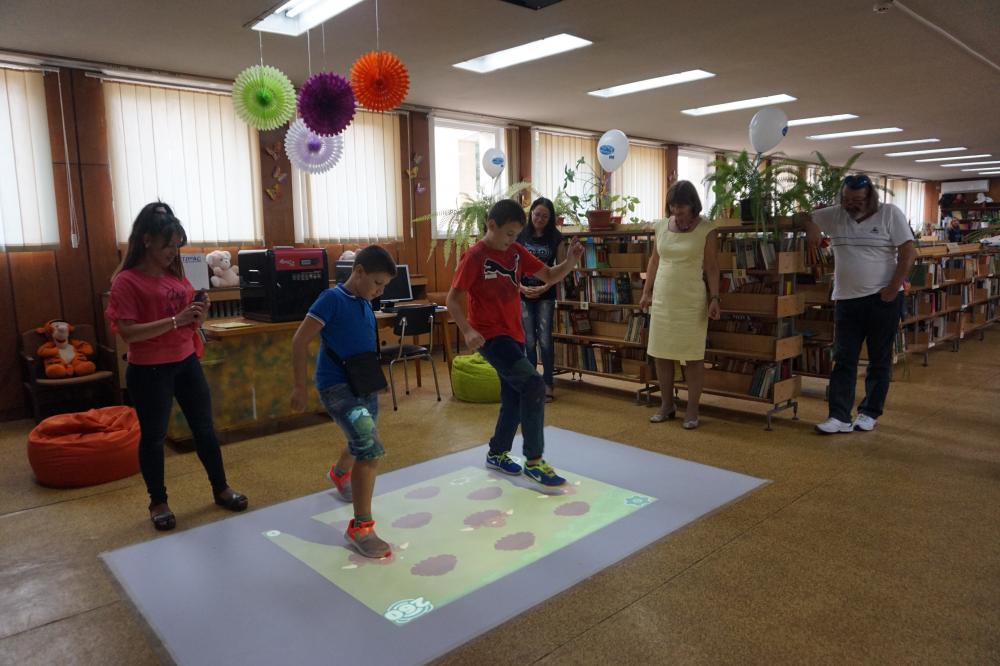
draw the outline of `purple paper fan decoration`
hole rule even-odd
[[[332,72],[320,72],[308,78],[301,87],[298,99],[298,111],[305,124],[316,133],[323,136],[332,136],[340,133],[352,122],[355,112],[355,97],[348,80]]]
[[[322,173],[330,169],[337,164],[343,153],[343,135],[337,135],[330,137],[323,137],[316,134],[306,126],[300,117],[293,122],[286,133],[285,150],[290,161],[295,167],[311,173]]]

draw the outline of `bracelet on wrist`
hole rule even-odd
[[[175,316],[172,316],[171,319],[174,331],[175,330],[179,327],[178,326],[177,321]]]
[[[710,297],[710,301],[719,301],[721,300],[719,295],[713,295]]]

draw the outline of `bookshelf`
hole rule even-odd
[[[604,377],[641,384],[636,395],[638,401],[644,391],[648,391],[652,370],[646,356],[648,316],[641,312],[638,305],[642,291],[646,268],[654,240],[654,229],[648,225],[620,225],[617,229],[605,231],[589,231],[564,227],[563,236],[578,239],[586,249],[578,267],[557,288],[556,308],[553,325],[553,336],[555,348],[555,371],[582,380],[584,376]]]
[[[994,202],[993,203],[975,204],[971,203],[942,208],[941,211],[942,215],[948,215],[959,220],[959,226],[963,240],[966,235],[990,225],[1000,223],[1000,203]],[[935,230],[938,239],[943,242],[947,240],[948,228],[940,224]]]
[[[1000,252],[975,244],[948,243],[918,247],[918,258],[911,272],[905,297],[904,314],[901,326],[906,352],[923,355],[923,366],[928,366],[930,351],[947,347],[957,352],[962,340],[971,339],[976,332],[981,340],[986,327],[998,321],[998,305],[1000,301]]]
[[[721,317],[719,321],[709,321],[706,351],[706,366],[703,392],[769,406],[766,415],[766,429],[771,431],[772,417],[780,411],[791,409],[797,420],[797,398],[801,393],[801,377],[795,369],[795,361],[804,353],[804,336],[796,330],[796,320],[804,313],[807,294],[798,290],[797,274],[806,272],[806,247],[804,230],[785,224],[775,233],[762,233],[736,221],[723,221],[718,225]],[[686,383],[675,384],[677,390],[686,390]]]

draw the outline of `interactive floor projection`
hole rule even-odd
[[[381,561],[363,558],[347,547],[342,535],[352,510],[328,490],[104,554],[105,561],[170,658],[179,664],[292,664],[364,663],[401,665],[427,662],[590,576],[665,535],[761,486],[767,481],[555,428],[546,428],[546,456],[570,481],[554,494],[522,477],[509,477],[483,468],[485,445],[379,476],[374,504],[378,533],[393,545],[393,557]]]

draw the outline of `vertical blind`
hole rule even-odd
[[[562,186],[565,167],[575,168],[575,164],[580,157],[584,157],[590,166],[599,170],[596,158],[597,137],[552,133],[540,130],[533,130],[533,164],[532,169],[533,187],[543,196],[553,200]],[[585,196],[590,194],[578,178],[567,189],[567,194]]]
[[[666,153],[662,147],[631,143],[627,159],[611,176],[611,194],[634,196],[641,200],[633,214],[626,213],[623,217],[623,222],[628,222],[629,217],[634,216],[645,221],[659,219],[665,217],[666,182]]]
[[[352,123],[344,132],[344,155],[337,165],[323,174],[306,174],[293,169],[298,202],[295,208],[296,240],[302,242],[348,241],[370,242],[401,239],[403,229],[403,206],[400,119],[398,114],[375,113],[358,110]]]
[[[0,249],[45,247],[59,244],[59,234],[54,185],[53,162],[50,144],[43,76],[40,72],[0,69]]]
[[[184,226],[191,242],[206,243],[256,242],[262,238],[261,175],[257,132],[236,117],[230,95],[103,81],[111,168],[114,214],[119,242],[127,241],[135,215],[144,205],[157,199],[169,204]]]
[[[924,204],[926,183],[919,181],[911,181],[907,182],[905,203],[906,203],[905,211],[912,228],[919,233],[922,232],[924,223],[928,220],[924,220]]]

